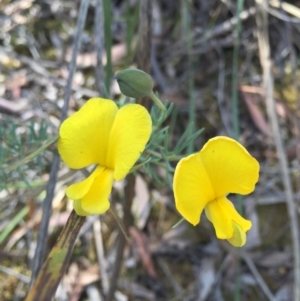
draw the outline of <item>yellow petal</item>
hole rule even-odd
[[[208,218],[212,223],[215,229],[217,238],[222,239],[230,239],[233,235],[234,230],[231,218],[224,209],[220,205],[218,201],[213,201],[209,203],[208,203],[206,207],[205,208],[205,212]]]
[[[74,209],[77,215],[82,216],[88,216],[91,214],[87,212],[82,209],[81,204],[81,200],[75,200],[73,204]]]
[[[86,195],[94,181],[97,176],[101,173],[102,169],[98,166],[87,178],[82,181],[75,183],[71,185],[67,188],[66,193],[67,197],[73,200],[78,200],[84,197],[84,195]]]
[[[109,209],[110,205],[108,198],[110,194],[112,189],[113,179],[113,170],[101,167],[99,174],[94,180],[88,192],[84,196],[81,200],[81,209],[89,214],[101,214],[105,212]]]
[[[232,193],[247,194],[253,191],[259,176],[259,164],[256,159],[251,156],[248,152],[241,144],[230,138],[221,136],[209,140],[204,146],[200,153],[203,164],[211,180],[216,196],[219,197]]]
[[[234,233],[232,237],[233,238],[228,239],[228,242],[234,246],[237,247],[242,247],[246,242],[246,235],[244,231],[235,223],[233,221]]]
[[[114,170],[114,179],[118,181],[124,178],[134,164],[138,159],[143,151],[150,137],[152,129],[152,123],[151,118],[147,110],[140,105],[134,104],[128,104],[120,109],[117,114],[110,134],[106,165]]]
[[[92,164],[97,164],[104,165],[106,158],[109,137],[115,117],[117,113],[118,109],[115,103],[111,100],[96,98],[92,98],[78,111],[64,121],[60,128],[60,137],[58,143],[58,150],[62,159],[70,168],[79,169]]]
[[[218,201],[219,204],[223,209],[231,218],[233,222],[239,226],[244,233],[250,229],[251,229],[252,225],[251,221],[248,220],[243,218],[236,210],[234,206],[231,201],[230,201],[225,197],[221,197],[223,198],[219,198]]]
[[[180,160],[175,170],[173,186],[175,199],[176,208],[183,217],[192,224],[195,225],[200,222],[200,216],[207,203],[215,199],[215,197],[210,180],[202,163],[199,153],[188,156]]]

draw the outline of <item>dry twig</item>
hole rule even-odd
[[[126,238],[120,229],[120,234],[117,247],[117,252],[112,275],[110,282],[110,285],[106,301],[112,301],[114,297],[115,291],[117,287],[117,282],[119,275],[121,266],[123,259],[123,254],[126,243]],[[125,197],[123,209],[124,213],[123,219],[124,227],[127,234],[131,223],[132,218],[131,213],[131,209],[132,203],[134,196],[135,177],[132,173],[126,177],[127,183],[125,187]]]
[[[46,196],[43,202],[43,215],[39,229],[37,240],[37,245],[35,253],[32,271],[31,281],[31,285],[33,284],[43,263],[46,250],[48,229],[52,206],[52,201],[54,194],[59,166],[60,160],[58,153],[55,153],[52,163],[51,168],[49,180],[46,191]],[[82,0],[81,3],[78,17],[76,34],[75,35],[73,52],[72,54],[72,58],[70,62],[69,71],[64,98],[64,105],[62,109],[61,116],[61,122],[66,118],[69,104],[69,100],[71,95],[72,89],[72,82],[76,69],[76,59],[78,51],[80,46],[81,40],[80,38],[82,34],[86,18],[88,8],[89,4],[89,0]]]
[[[247,265],[255,279],[257,283],[258,284],[269,301],[276,301],[275,297],[262,277],[259,272],[249,255],[245,252],[239,252],[239,251],[228,244],[224,242],[224,244],[222,241],[221,246],[225,249],[232,255],[233,255],[237,258],[241,256]]]
[[[106,271],[107,263],[105,259],[104,249],[103,242],[101,226],[101,221],[99,217],[94,221],[93,225],[93,229],[95,240],[96,249],[97,253],[98,261],[100,272],[102,283],[103,291],[105,295],[108,293],[109,286],[109,282],[107,273]]]
[[[95,33],[95,42],[96,56],[97,60],[95,69],[96,73],[96,83],[97,91],[98,91],[100,95],[104,96],[104,68],[102,62],[102,55],[104,51],[104,32],[103,11],[103,4],[102,0],[96,0],[95,15],[94,27]]]
[[[258,40],[260,55],[260,59],[263,70],[263,84],[265,89],[265,93],[268,117],[270,121],[280,165],[281,166],[282,180],[284,185],[288,210],[290,221],[291,233],[294,255],[294,301],[300,301],[300,253],[299,234],[297,210],[293,197],[293,192],[288,167],[286,155],[284,149],[275,106],[275,102],[273,96],[273,78],[271,69],[270,51],[268,29],[268,17],[267,13],[268,9],[268,1],[264,0],[256,0],[257,4],[257,10]]]

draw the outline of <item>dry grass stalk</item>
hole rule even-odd
[[[274,84],[273,76],[271,71],[270,48],[268,30],[268,1],[264,0],[256,0],[257,4],[257,13],[258,41],[261,65],[263,69],[263,85],[264,85],[266,101],[268,117],[270,121],[273,135],[276,147],[282,174],[282,180],[284,185],[288,210],[290,221],[291,233],[294,255],[294,301],[300,301],[300,289],[299,285],[300,281],[300,253],[299,232],[297,210],[293,197],[293,191],[289,173],[287,160],[283,145],[278,119],[276,112],[275,103],[273,96]]]

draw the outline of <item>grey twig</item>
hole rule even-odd
[[[217,97],[217,101],[220,113],[220,116],[226,131],[231,137],[232,131],[230,128],[228,113],[224,109],[224,96],[225,76],[225,64],[224,57],[222,49],[216,48],[220,58],[219,63],[219,71]]]
[[[42,217],[38,233],[37,240],[37,244],[33,261],[32,273],[31,277],[31,281],[30,285],[32,286],[36,278],[43,263],[45,255],[47,243],[47,238],[49,222],[51,214],[52,205],[52,201],[56,184],[57,178],[57,173],[59,166],[60,159],[57,153],[54,153],[53,159],[50,172],[49,179],[46,190],[46,196],[43,202],[42,207]]]
[[[123,258],[123,254],[126,243],[126,238],[120,229],[120,234],[117,247],[117,252],[115,262],[113,267],[113,271],[112,276],[110,281],[110,285],[106,301],[112,301],[114,298],[114,294],[117,287],[117,282],[119,275]],[[128,232],[129,227],[132,222],[131,208],[135,192],[134,190],[135,184],[135,177],[133,174],[129,174],[126,179],[128,184],[125,187],[125,200],[123,208],[124,213],[123,218],[124,227],[126,232]]]
[[[69,66],[69,73],[66,85],[66,88],[64,98],[64,105],[62,110],[61,121],[63,121],[66,117],[69,104],[69,100],[71,95],[72,87],[73,76],[74,76],[76,69],[76,59],[78,51],[80,47],[81,41],[80,39],[82,34],[85,23],[88,8],[90,0],[82,0],[80,6],[78,18],[76,28],[77,26],[76,34],[75,32],[74,46],[71,59]]]
[[[104,250],[102,233],[101,226],[101,221],[99,216],[96,217],[98,218],[94,221],[93,225],[93,229],[95,241],[96,250],[98,261],[102,284],[104,294],[107,295],[109,287],[109,282],[107,273],[106,269],[107,265],[105,258]]]
[[[294,301],[300,301],[300,251],[297,209],[294,202],[293,195],[293,191],[289,173],[287,160],[283,145],[278,119],[276,112],[275,103],[273,96],[273,77],[271,69],[270,51],[268,29],[268,0],[256,0],[257,4],[257,10],[258,40],[260,55],[260,59],[263,70],[263,83],[265,91],[268,118],[269,118],[280,164],[282,179],[285,191],[290,224],[293,248],[294,262]]]
[[[47,186],[46,192],[46,196],[43,202],[42,209],[43,211],[42,218],[38,233],[37,241],[37,245],[33,262],[32,274],[31,279],[31,285],[33,284],[37,276],[42,265],[44,260],[47,243],[47,238],[49,222],[51,214],[52,205],[52,201],[56,184],[57,177],[57,173],[59,168],[60,158],[57,152],[55,152],[52,163],[51,168],[49,179]],[[76,59],[77,55],[80,45],[80,38],[82,34],[86,18],[87,11],[89,3],[89,0],[82,0],[81,3],[76,28],[77,26],[74,42],[74,46],[70,63],[69,68],[69,73],[66,85],[65,93],[64,98],[64,103],[61,114],[61,123],[66,117],[70,98],[72,90],[72,82],[74,74],[76,70]]]
[[[243,252],[242,253],[242,257],[245,262],[252,273],[258,284],[261,288],[265,295],[268,299],[270,301],[276,301],[276,299],[274,295],[272,293],[264,280],[260,274],[258,270],[252,260],[248,255],[247,253]]]
[[[241,252],[235,248],[234,248],[226,242],[221,242],[221,246],[226,250],[232,255],[239,259],[240,255],[245,262],[250,270],[256,281],[269,301],[276,301],[276,299],[260,274],[254,263],[250,257],[247,253],[248,252],[241,251]]]
[[[10,276],[12,276],[25,283],[28,284],[30,283],[30,278],[24,275],[19,273],[12,269],[8,268],[4,266],[0,266],[0,270],[1,272],[6,274]]]
[[[96,58],[97,60],[95,69],[96,75],[96,86],[99,93],[99,94],[104,96],[106,91],[104,91],[104,69],[102,61],[102,56],[104,48],[104,32],[103,11],[103,1],[101,0],[97,0],[96,2],[95,13],[94,27],[95,33],[95,40]]]
[[[152,0],[144,0],[140,2],[139,15],[139,26],[138,39],[137,60],[138,68],[150,74],[151,72],[151,61],[152,39]],[[145,97],[137,99],[137,103],[142,105],[149,109],[151,108],[152,102],[149,97]]]

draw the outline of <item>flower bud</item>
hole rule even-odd
[[[119,85],[121,92],[126,96],[134,98],[138,98],[150,95],[152,91],[153,87],[153,82],[151,76],[143,71],[139,69],[126,69],[119,72],[115,75],[115,77]]]

